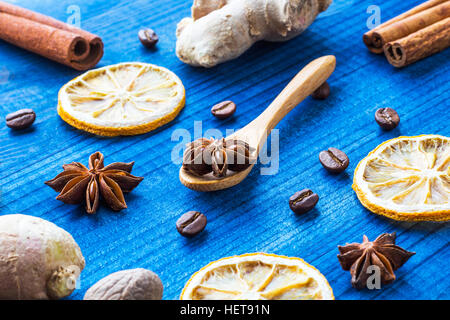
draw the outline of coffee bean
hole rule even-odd
[[[328,150],[320,152],[319,159],[324,168],[329,171],[335,173],[339,173],[344,171],[348,167],[349,163],[349,159],[345,153],[338,149],[334,148],[329,148]]]
[[[36,116],[35,112],[31,109],[22,109],[15,112],[11,113],[6,116],[6,122],[7,126],[13,129],[18,130],[24,129],[32,125],[35,120]]]
[[[143,45],[148,48],[152,48],[155,46],[159,39],[157,35],[152,29],[147,28],[145,29],[141,29],[138,34],[140,40]]]
[[[376,111],[375,115],[375,119],[379,126],[385,130],[391,130],[397,127],[400,121],[399,115],[398,114],[394,109],[390,108],[381,108]]]
[[[330,94],[330,87],[328,83],[326,82],[324,82],[320,87],[313,92],[312,97],[313,99],[320,100],[325,100]]]
[[[216,118],[220,119],[224,119],[229,117],[233,115],[236,110],[236,104],[231,101],[224,101],[218,104],[217,104],[212,107],[211,112]]]
[[[192,237],[200,233],[205,227],[207,223],[207,219],[206,216],[199,212],[195,211],[189,211],[181,216],[176,223],[176,227],[179,233],[183,236],[188,237]]]
[[[297,214],[302,214],[307,212],[314,208],[317,203],[319,199],[319,196],[308,189],[304,189],[302,190],[297,192],[289,198],[289,205],[292,211],[296,213]]]

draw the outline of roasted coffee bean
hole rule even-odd
[[[391,130],[397,127],[400,121],[400,118],[398,114],[394,109],[390,108],[381,108],[376,111],[375,115],[375,119],[379,126],[385,130]]]
[[[13,129],[19,130],[27,128],[32,125],[35,120],[36,116],[35,112],[31,109],[23,109],[15,112],[11,113],[6,116],[6,122],[7,126]]]
[[[205,227],[207,223],[207,219],[206,216],[199,212],[195,211],[189,211],[181,216],[176,223],[176,227],[179,233],[183,236],[188,237],[192,237],[200,233]]]
[[[218,104],[217,104],[212,107],[211,112],[216,118],[220,119],[224,119],[229,117],[233,115],[236,110],[236,104],[231,101],[224,101]]]
[[[345,153],[338,149],[334,148],[329,148],[328,150],[320,152],[319,159],[324,168],[329,171],[335,173],[339,173],[344,171],[348,167],[349,163],[349,159]]]
[[[325,82],[315,91],[314,91],[312,95],[311,95],[313,99],[319,100],[323,100],[327,98],[330,94],[330,87],[328,83],[326,82]]]
[[[292,211],[296,213],[297,214],[302,214],[307,212],[314,208],[317,203],[319,199],[319,196],[308,189],[304,189],[302,190],[297,192],[289,198],[289,205]]]
[[[155,46],[159,39],[157,35],[152,29],[147,28],[145,29],[141,29],[138,34],[139,38],[139,39],[144,46],[148,48],[152,48]]]

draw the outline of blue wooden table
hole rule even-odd
[[[149,268],[160,276],[164,284],[164,299],[177,299],[190,275],[209,262],[227,256],[258,251],[301,257],[318,268],[329,280],[337,299],[450,299],[449,245],[450,229],[448,223],[414,223],[398,222],[374,215],[362,207],[351,188],[353,172],[358,162],[371,150],[383,141],[402,135],[435,134],[450,136],[450,49],[401,70],[393,68],[384,57],[370,54],[362,42],[362,34],[367,31],[368,6],[379,4],[382,22],[418,4],[421,0],[337,0],[304,34],[287,43],[259,43],[238,59],[209,70],[194,68],[180,62],[175,55],[175,32],[177,21],[190,14],[190,0],[157,1],[41,0],[9,0],[11,2],[72,23],[79,8],[81,27],[103,37],[106,52],[99,66],[129,61],[149,62],[169,68],[181,78],[187,90],[187,106],[173,122],[151,133],[131,137],[103,138],[74,129],[61,120],[56,112],[57,94],[61,86],[81,73],[0,41],[0,117],[21,108],[32,108],[38,113],[34,127],[21,132],[13,132],[0,120],[0,214],[23,213],[50,220],[70,232],[79,244],[86,259],[86,267],[82,274],[80,286],[70,299],[83,299],[84,291],[101,278],[117,270],[140,267]],[[279,124],[279,169],[275,175],[260,175],[260,165],[237,187],[214,193],[197,193],[182,186],[178,179],[179,165],[172,162],[171,153],[179,142],[171,138],[176,129],[187,129],[193,136],[195,121],[202,121],[202,129],[216,128],[222,131],[240,128],[259,115],[298,71],[312,59],[329,54],[337,56],[337,69],[330,79],[332,94],[326,101],[305,100]],[[120,161],[135,161],[134,173],[146,179],[126,198],[129,209],[116,213],[103,206],[93,217],[85,214],[82,207],[67,205],[55,200],[56,192],[43,184],[61,171],[62,164],[77,161],[87,164],[88,156],[97,150],[105,154],[105,163]],[[336,257],[338,245],[361,240],[364,233],[372,240],[381,233],[394,231],[398,233],[398,244],[408,250],[418,252],[396,273],[398,280],[380,290],[356,290],[351,287],[349,273],[342,270]],[[205,231],[194,239],[185,239],[176,232],[175,223],[180,214],[196,209],[206,215],[209,222]],[[342,149],[350,157],[350,166],[344,174],[331,175],[322,168],[318,160],[318,152],[332,146]],[[320,195],[320,200],[313,212],[300,216],[293,215],[288,206],[288,196],[303,188],[310,188]],[[401,125],[388,133],[380,130],[374,120],[374,111],[381,107],[393,107],[400,113]],[[210,115],[210,105],[231,98],[238,106],[235,117],[224,121],[217,120]],[[161,38],[155,51],[148,50],[139,43],[137,32],[142,27],[152,27]]]

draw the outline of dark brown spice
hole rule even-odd
[[[315,91],[314,91],[312,95],[311,95],[313,99],[319,100],[323,100],[327,99],[330,94],[330,87],[328,83],[326,82],[325,82]]]
[[[289,198],[289,205],[292,211],[297,214],[302,214],[307,212],[313,209],[317,203],[319,199],[319,196],[311,191],[310,189],[304,189],[302,190],[297,192]]]
[[[205,215],[197,211],[189,211],[181,216],[176,223],[176,228],[180,234],[186,237],[192,237],[200,233],[205,228],[207,223],[207,219]]]
[[[222,102],[217,104],[212,107],[211,111],[212,115],[219,119],[225,119],[231,116],[235,113],[236,109],[236,104],[231,101],[224,101]]]
[[[128,163],[117,162],[104,167],[104,158],[101,152],[96,152],[89,157],[89,169],[82,164],[77,162],[63,165],[64,171],[51,180],[44,183],[60,193],[56,199],[68,204],[76,204],[85,202],[87,214],[92,214],[96,212],[98,208],[100,196],[112,210],[118,211],[127,208],[123,193],[132,191],[144,178],[130,175],[134,162]]]
[[[20,130],[30,127],[34,122],[36,118],[36,116],[35,112],[31,109],[22,109],[15,112],[11,113],[6,116],[6,122],[7,126],[11,128],[11,129]]]
[[[159,39],[158,35],[155,32],[155,31],[149,28],[145,28],[147,29],[141,29],[138,34],[140,41],[145,47],[150,48],[154,48]]]
[[[327,150],[321,151],[319,155],[319,160],[323,167],[330,172],[335,173],[339,173],[344,171],[348,167],[349,163],[349,159],[347,155],[342,151],[338,149],[334,148],[330,148]]]
[[[351,282],[353,287],[360,289],[367,287],[368,280],[372,273],[368,268],[375,265],[380,272],[381,279],[381,284],[385,285],[392,282],[396,279],[394,271],[401,267],[416,252],[409,252],[400,247],[395,244],[396,236],[396,232],[392,233],[384,233],[377,237],[375,241],[370,242],[364,234],[363,239],[363,243],[353,243],[342,246],[338,246],[339,252],[338,258],[341,265],[344,270],[349,270],[352,277]]]
[[[247,169],[250,165],[254,163],[256,159],[251,156],[252,149],[246,142],[239,140],[225,140],[224,138],[215,140],[211,139],[201,138],[187,145],[183,158],[183,168],[193,174],[201,176],[213,172],[213,175],[217,177],[222,177],[226,176],[229,170],[238,172]]]
[[[400,118],[398,114],[394,109],[390,108],[381,108],[376,111],[375,115],[375,119],[377,123],[382,129],[387,130],[391,130],[397,127],[400,122]]]

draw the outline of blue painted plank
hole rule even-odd
[[[151,133],[134,137],[102,138],[76,130],[62,121],[56,113],[57,93],[62,85],[80,73],[0,41],[0,116],[24,107],[33,107],[39,115],[32,129],[13,133],[0,121],[0,214],[23,213],[45,218],[68,230],[79,244],[88,263],[81,277],[81,286],[70,299],[81,299],[88,288],[102,277],[120,269],[142,267],[148,268],[159,274],[165,286],[164,299],[177,299],[185,283],[191,274],[209,262],[230,255],[260,251],[301,257],[318,268],[329,280],[337,299],[450,299],[449,243],[450,229],[448,223],[415,223],[397,222],[374,215],[362,207],[351,189],[352,175],[358,161],[381,142],[398,136],[433,133],[450,136],[450,49],[401,70],[391,67],[383,57],[370,54],[361,41],[362,34],[366,31],[367,9],[374,1],[338,0],[301,36],[286,43],[258,43],[240,58],[209,70],[193,68],[182,63],[174,56],[176,22],[189,14],[190,0],[86,1],[76,1],[81,11],[81,26],[104,38],[105,54],[99,66],[128,61],[140,61],[158,64],[176,72],[184,82],[187,92],[187,106],[173,122]],[[296,73],[313,58],[334,53],[338,62],[337,69],[330,79],[333,94],[325,101],[315,101],[309,98],[289,114],[279,125],[279,169],[276,175],[260,175],[258,165],[245,181],[231,189],[208,194],[195,192],[183,187],[178,180],[179,165],[171,163],[171,152],[178,142],[170,140],[175,129],[186,129],[194,136],[194,121],[202,121],[202,129],[216,128],[225,133],[225,129],[239,129],[260,114]],[[81,207],[66,205],[54,199],[56,194],[42,183],[60,172],[62,164],[74,161],[86,163],[89,155],[98,150],[104,153],[106,163],[118,161],[136,161],[133,173],[146,178],[127,198],[128,209],[116,214],[104,207],[94,216],[85,215]],[[336,257],[338,245],[361,240],[364,233],[372,240],[381,233],[397,231],[399,245],[417,253],[397,272],[398,280],[379,291],[357,291],[351,287],[349,273],[341,270]],[[209,223],[205,231],[195,239],[184,239],[175,230],[175,220],[187,210],[198,210],[207,215]],[[346,173],[336,176],[324,171],[317,158],[320,151],[332,145],[348,153],[351,161]],[[287,205],[289,195],[307,186],[321,196],[317,208],[303,216],[294,216]],[[17,0],[12,2],[65,21],[71,15],[66,12],[73,1]],[[389,106],[396,109],[401,117],[401,126],[390,132],[381,131],[372,118],[376,108]],[[378,0],[384,22],[422,1]],[[239,107],[233,118],[219,121],[210,116],[210,105],[225,99],[233,99]],[[145,26],[153,27],[160,36],[157,51],[150,51],[141,46],[136,31]]]

